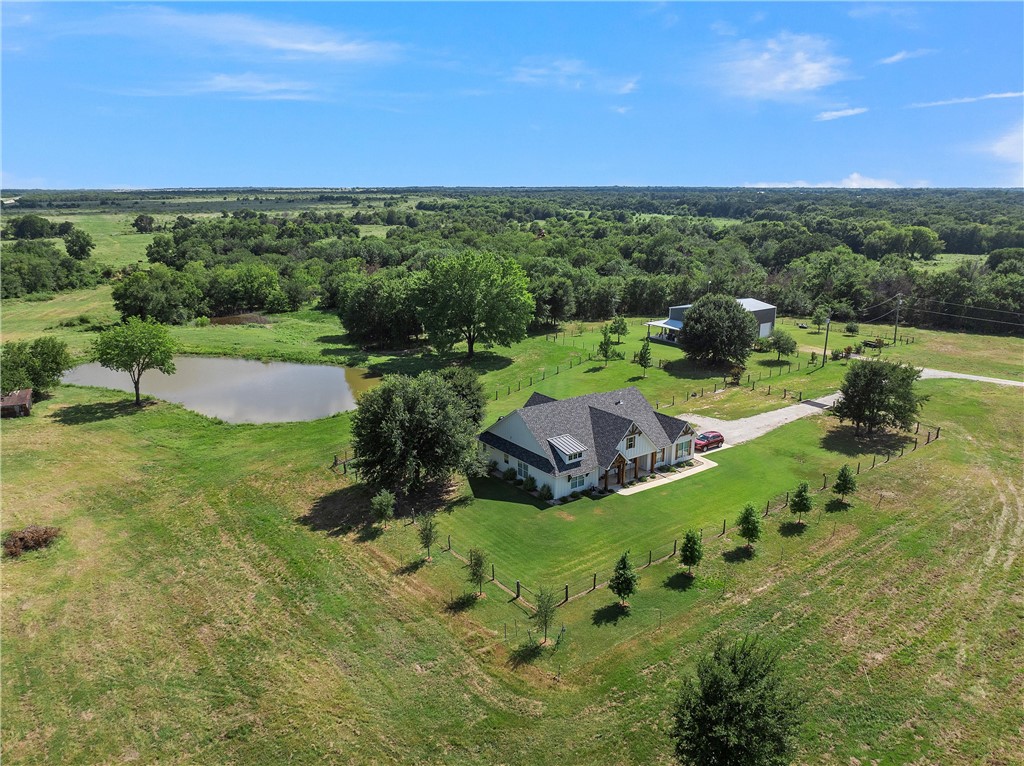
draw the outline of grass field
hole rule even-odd
[[[628,616],[602,590],[560,609],[566,639],[523,666],[524,613],[488,584],[485,599],[466,610],[464,574],[455,558],[435,550],[435,563],[422,566],[411,528],[398,521],[382,534],[362,524],[363,493],[324,470],[330,456],[347,437],[347,417],[276,426],[226,426],[161,403],[136,411],[125,396],[104,390],[64,388],[26,419],[4,423],[4,527],[35,523],[59,524],[67,534],[56,547],[3,565],[3,757],[8,763],[93,763],[119,760],[254,763],[345,761],[668,763],[667,710],[681,675],[715,638],[758,629],[780,644],[789,673],[802,678],[808,706],[800,734],[803,762],[956,763],[1015,762],[1023,753],[1021,705],[1024,519],[1018,503],[1023,420],[1019,392],[957,381],[928,381],[928,417],[944,426],[941,442],[866,475],[850,509],[811,515],[805,534],[783,538],[773,517],[754,560],[733,557],[735,538],[712,539],[693,588],[671,563],[645,570]],[[766,453],[779,450],[780,486],[819,467],[829,420],[788,425],[766,439],[716,454],[721,467],[672,485],[680,502],[634,495],[633,511],[652,521],[678,514],[663,530],[671,533],[703,514],[732,517],[749,494],[763,494],[758,477]],[[612,560],[627,540],[612,540],[590,501],[576,501],[518,531],[557,534],[595,560]],[[516,534],[518,524],[493,525],[480,511],[510,512],[501,496],[458,507],[445,521],[457,541],[475,529],[489,545]],[[632,545],[646,542],[640,519],[624,520],[628,505],[606,506]],[[853,459],[841,441],[828,441],[838,459]],[[569,558],[565,571],[583,571]]]

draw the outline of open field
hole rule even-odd
[[[152,242],[153,234],[140,234],[130,225],[135,216],[107,213],[79,213],[53,214],[47,213],[45,217],[55,222],[69,221],[93,237],[95,247],[92,256],[97,263],[118,268],[138,263],[146,264],[146,247]]]
[[[905,327],[901,327],[899,335],[914,338],[915,342],[908,345],[887,346],[881,353],[882,358],[905,361],[920,366],[986,376],[1017,380],[1024,380],[1024,338],[1004,335],[986,335]],[[829,349],[842,348],[877,336],[892,341],[893,325],[860,324],[858,337],[843,333],[844,322],[834,322],[829,337]],[[806,319],[785,318],[778,326],[797,338],[801,350],[821,353],[825,336],[824,327],[820,332]],[[802,321],[810,326],[805,331],[797,327],[797,323]],[[876,354],[875,350],[866,348],[865,354]]]
[[[363,524],[363,493],[323,469],[347,435],[347,417],[276,426],[225,426],[162,403],[136,411],[122,394],[66,387],[26,419],[4,423],[5,528],[35,522],[61,525],[67,535],[55,548],[4,564],[3,756],[9,763],[92,763],[122,759],[249,763],[416,760],[479,763],[590,761],[596,763],[668,763],[667,710],[681,675],[715,638],[758,629],[780,644],[787,667],[808,695],[800,762],[846,764],[850,758],[951,763],[1013,762],[1024,755],[1021,726],[1024,513],[1018,504],[1023,420],[1019,391],[959,381],[927,381],[927,419],[943,426],[941,441],[866,475],[850,509],[813,514],[803,535],[782,537],[774,516],[753,560],[734,556],[735,538],[711,539],[693,588],[669,562],[644,571],[629,615],[622,614],[603,590],[561,608],[567,639],[520,668],[524,613],[490,585],[485,600],[464,611],[462,566],[445,552],[423,567],[411,528],[398,521],[382,534]],[[780,451],[780,486],[818,470],[817,461],[854,459],[849,442],[828,437],[827,418],[789,425],[763,439],[713,455],[721,467],[670,486],[677,503],[653,490],[614,502],[583,500],[543,512],[502,498],[505,485],[443,517],[456,542],[475,532],[491,546],[508,537],[523,556],[532,551],[516,523],[494,525],[480,513],[524,513],[528,531],[580,528],[582,533],[557,532],[573,553],[610,563],[624,545],[601,529],[596,509],[605,504],[633,545],[646,544],[634,512],[674,533],[704,515],[734,517],[742,501],[758,499],[764,454]],[[563,571],[583,571],[568,555]],[[727,472],[740,476],[729,491]]]
[[[976,264],[980,265],[985,263],[987,256],[962,253],[939,253],[934,260],[923,260],[916,263],[917,267],[924,271],[933,273],[953,270],[962,264]]]

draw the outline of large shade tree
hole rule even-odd
[[[165,374],[172,374],[175,370],[173,359],[176,345],[167,327],[152,320],[143,320],[131,316],[125,323],[102,332],[93,344],[93,356],[100,365],[109,369],[128,373],[134,386],[136,406],[141,406],[140,383],[142,374],[148,370],[155,369]]]
[[[529,282],[523,269],[513,258],[474,250],[436,256],[429,262],[419,301],[421,320],[432,344],[439,348],[447,349],[462,339],[468,344],[467,356],[472,358],[477,341],[508,346],[525,338],[527,327],[534,315],[535,304],[528,288]]]
[[[879,360],[875,361],[852,361],[840,389],[842,396],[833,409],[841,420],[852,420],[857,436],[864,429],[871,435],[877,428],[894,427],[906,429],[912,425],[928,397],[917,394],[914,385],[921,375],[921,370],[909,364]]]
[[[473,420],[467,416],[466,405],[450,384],[434,373],[424,373],[417,377],[398,375],[385,376],[377,387],[363,394],[352,422],[353,447],[355,460],[363,479],[373,486],[407,494],[421,490],[431,478],[444,478],[466,468],[472,460],[475,428]]]
[[[711,365],[729,363],[742,365],[750,355],[752,346],[757,337],[758,325],[755,316],[747,311],[732,297],[720,294],[709,294],[699,298],[686,313],[679,342],[690,358]]]
[[[33,398],[39,398],[48,393],[58,385],[63,374],[74,365],[66,343],[51,336],[44,336],[34,340],[30,343],[26,341],[4,343],[0,352],[0,389],[5,396],[16,389],[33,388]]]

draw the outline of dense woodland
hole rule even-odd
[[[525,269],[535,306],[533,324],[537,328],[577,319],[605,319],[617,314],[660,316],[670,304],[689,302],[709,292],[759,298],[777,305],[783,314],[808,315],[823,305],[839,320],[890,321],[901,296],[901,319],[910,324],[997,333],[1020,332],[1024,323],[1024,220],[1020,190],[494,189],[379,189],[332,193],[321,190],[220,190],[197,193],[194,204],[182,191],[136,193],[91,192],[30,194],[19,198],[20,207],[44,209],[51,217],[66,209],[108,207],[135,217],[136,230],[158,232],[146,252],[152,268],[113,275],[115,304],[122,314],[181,323],[199,317],[249,311],[283,312],[315,301],[321,309],[338,312],[352,336],[368,344],[399,346],[422,331],[418,315],[425,272],[431,261],[456,251],[479,250],[513,258]],[[23,219],[8,217],[3,272],[5,297],[85,286],[104,276],[86,261],[64,256],[56,246],[23,235]],[[979,255],[951,270],[924,270],[920,264],[945,252]],[[359,225],[388,226],[386,237],[359,237]]]

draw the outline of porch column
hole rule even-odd
[[[608,489],[608,481],[609,471],[605,469],[603,479],[604,486],[604,490],[607,491]]]
[[[652,452],[650,456],[650,460],[649,471],[653,473],[656,462],[657,452]]]
[[[633,458],[634,475],[634,479],[639,479],[639,457]]]

